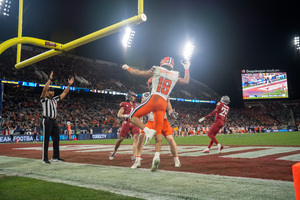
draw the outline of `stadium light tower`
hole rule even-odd
[[[298,36],[294,38],[294,44],[296,48],[296,50],[299,50],[300,52],[300,37]]]
[[[186,43],[183,53],[184,60],[185,59],[190,60],[190,59],[192,56],[193,52],[195,48],[195,47],[192,43],[188,42],[189,43]]]
[[[125,33],[122,40],[122,44],[125,48],[130,47],[131,47],[132,42],[135,34],[135,30],[134,32],[131,28],[127,27],[129,28],[126,28]]]
[[[11,1],[9,0],[0,0],[0,15],[7,16],[8,18],[9,14],[11,5]]]

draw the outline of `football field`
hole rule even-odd
[[[31,178],[35,180],[42,180],[45,185],[52,183],[67,185],[75,186],[75,190],[80,191],[83,187],[98,191],[106,191],[131,197],[136,197],[144,199],[295,199],[292,171],[292,165],[300,161],[300,132],[290,133],[273,133],[225,135],[218,135],[217,139],[226,146],[219,155],[214,147],[209,154],[200,153],[209,140],[207,136],[193,136],[182,138],[176,138],[180,160],[183,166],[175,169],[168,145],[162,147],[160,168],[155,172],[150,171],[151,164],[154,151],[153,143],[144,149],[142,168],[138,169],[130,169],[132,162],[130,158],[132,150],[131,140],[126,140],[119,150],[114,160],[110,161],[108,158],[114,146],[114,140],[74,141],[61,143],[61,156],[67,161],[45,165],[41,163],[41,143],[0,144],[0,174],[4,175],[0,180],[13,176]],[[1,190],[0,195],[7,198],[7,190]],[[51,147],[48,154],[52,155]],[[12,193],[13,189],[7,189]],[[35,199],[32,195],[29,199]],[[65,192],[61,192],[62,197]]]

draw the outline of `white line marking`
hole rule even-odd
[[[295,155],[285,156],[277,159],[277,160],[281,160],[292,161],[300,162],[300,154],[293,154]]]
[[[148,199],[228,199],[253,199],[257,200],[270,199],[295,199],[294,186],[293,182],[268,180],[262,179],[234,177],[181,172],[176,172],[160,170],[151,173],[149,169],[139,169],[133,170],[129,168],[97,165],[83,164],[63,162],[53,163],[50,165],[44,165],[39,159],[31,159],[0,156],[0,173],[8,175],[14,175],[28,177],[50,181],[64,183],[77,186],[90,188],[98,190],[103,190],[120,194]]]
[[[283,153],[291,152],[295,151],[300,150],[300,147],[266,147],[269,149],[256,151],[235,154],[224,156],[221,157],[238,158],[257,158],[272,155]],[[265,146],[264,148],[266,148]]]
[[[286,153],[295,151],[300,150],[300,147],[277,147],[255,146],[251,146],[235,147],[225,146],[221,152],[220,156],[226,158],[256,158],[283,153]],[[99,144],[99,145],[60,145],[60,151],[75,151],[80,153],[97,152],[112,152],[114,148],[114,145],[104,145]],[[178,146],[178,154],[180,157],[185,156],[192,156],[196,157],[203,156],[207,156],[211,155],[218,154],[217,149],[214,145],[209,154],[200,152],[208,146]],[[132,154],[132,145],[121,145],[118,150],[116,154]],[[143,148],[143,155],[153,155],[155,151],[154,145],[151,145]],[[161,149],[161,155],[167,154],[171,153],[168,145],[163,145]],[[14,148],[14,150],[42,150],[42,147],[28,147],[26,148]],[[254,150],[254,151],[242,153],[234,153],[240,151],[244,150]],[[292,161],[300,161],[297,156],[295,157],[291,157]],[[223,152],[224,153],[232,153],[229,155],[222,156]],[[277,159],[280,160],[287,160],[290,158],[285,156],[284,159]],[[49,151],[53,151],[52,147],[49,147]],[[255,150],[257,149],[264,149],[262,150]]]

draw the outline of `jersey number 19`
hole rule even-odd
[[[172,81],[166,78],[160,77],[159,79],[159,83],[156,91],[166,95],[168,95],[169,91]]]

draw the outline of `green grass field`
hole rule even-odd
[[[300,146],[300,132],[283,132],[279,133],[261,133],[239,134],[218,134],[216,137],[219,142],[224,145],[285,145],[287,146],[296,145]],[[174,139],[178,145],[207,145],[211,139],[206,135],[200,136],[176,137]],[[60,144],[115,144],[118,139],[107,139],[105,140],[88,140],[66,141],[61,141]],[[121,144],[133,144],[133,139],[125,139]],[[163,144],[167,144],[166,140],[163,140]],[[150,143],[154,145],[154,140]]]
[[[260,94],[261,95],[278,95],[285,94],[285,97],[282,97],[278,96],[275,98],[288,98],[288,91],[286,91],[283,93],[282,94],[280,89],[276,90],[273,91]],[[270,97],[248,97],[250,98],[246,98],[249,99],[270,99]]]
[[[79,185],[60,183],[54,181],[61,176],[59,171],[56,178],[49,175],[49,177],[39,178],[44,176],[45,165],[41,166],[39,161],[31,160],[26,160],[18,161],[14,166],[6,167],[14,161],[0,161],[0,198],[4,200],[13,199],[31,200],[32,199],[139,199],[134,197],[124,196],[120,194],[111,193],[97,188],[87,188]],[[224,177],[204,175],[198,175],[202,177],[195,178],[191,175],[182,174],[182,176],[187,178],[187,183],[188,187],[192,191],[178,191],[175,199],[181,199],[180,194],[185,199],[202,199],[201,197],[185,198],[184,192],[190,193],[198,189],[204,192],[203,195],[209,196],[208,189],[214,187],[214,195],[218,196],[224,199],[267,199],[276,192],[279,192],[275,199],[281,199],[287,197],[287,199],[293,199],[292,183],[273,181],[257,180],[253,183],[248,183],[249,180],[237,179],[238,181]],[[300,146],[300,132],[285,132],[281,133],[259,133],[243,134],[217,135],[218,141],[224,145],[268,145],[291,146]],[[167,178],[160,177],[166,173],[166,177],[174,176],[174,179],[179,179],[180,173],[173,175],[167,174],[170,172],[162,172],[156,178],[157,174],[153,174],[139,170],[134,172],[129,169],[123,169],[128,171],[124,174],[116,175],[121,170],[117,168],[102,167],[98,166],[97,169],[93,166],[88,166],[76,165],[69,163],[64,163],[67,167],[51,165],[52,169],[47,170],[58,170],[57,167],[61,167],[69,177],[64,178],[68,181],[76,182],[76,177],[81,175],[86,170],[90,167],[94,170],[100,170],[102,174],[104,169],[108,171],[104,174],[107,176],[105,180],[109,182],[114,175],[117,180],[125,182],[122,184],[128,184],[136,178],[140,176],[140,180],[146,177],[156,179],[161,178],[161,181]],[[210,140],[208,136],[189,136],[187,137],[176,137],[175,139],[178,145],[207,145]],[[116,139],[110,139],[108,140],[92,140],[70,141],[61,141],[61,144],[115,144]],[[99,172],[89,177],[82,177],[86,180],[85,184],[95,181],[94,185],[97,185],[97,181],[102,181],[101,178],[94,180],[98,176]],[[236,194],[241,193],[242,196],[234,196],[231,190],[225,194],[227,186],[234,190],[234,187],[243,189],[237,189]],[[32,174],[39,179],[32,178],[31,173],[32,167],[37,170],[41,170],[40,174]],[[5,173],[20,166],[22,170],[9,173],[8,177]],[[261,191],[262,186],[271,185],[273,189]],[[133,139],[125,139],[122,144],[133,144]],[[22,171],[24,177],[18,177],[19,172]],[[83,172],[75,171],[82,167]],[[156,185],[152,187],[165,187],[162,185]],[[131,174],[130,178],[125,177],[129,174]],[[222,181],[227,181],[225,186]],[[162,143],[167,144],[164,139]],[[28,167],[28,162],[32,164]],[[71,171],[76,174],[71,175]],[[223,184],[225,188],[220,188]],[[136,189],[138,194],[140,189]],[[173,199],[172,197],[163,199]],[[147,183],[144,179],[143,184]],[[246,197],[242,195],[251,195]],[[152,197],[148,199],[157,199]],[[229,184],[237,184],[235,185],[227,185]],[[188,179],[190,175],[191,180]],[[113,183],[107,183],[108,185]]]
[[[28,200],[32,199],[47,200],[60,199],[64,200],[67,199],[78,200],[82,200],[86,199],[91,200],[107,199],[116,200],[125,200],[134,199],[138,200],[140,198],[129,197],[108,192],[86,188],[78,187],[61,183],[49,182],[31,178],[12,176],[8,176],[0,175],[0,188],[2,188],[0,191],[0,198],[3,200]]]

